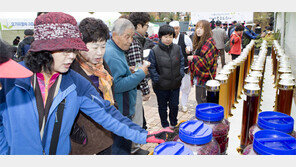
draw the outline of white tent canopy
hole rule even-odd
[[[16,30],[33,29],[34,27],[34,20],[35,20],[37,16],[37,12],[0,12],[0,21],[1,27],[0,25],[0,30]],[[122,15],[118,12],[95,12],[92,14],[88,12],[64,12],[71,15],[75,18],[78,23],[82,20],[87,17],[92,17],[97,18],[103,20],[108,27],[111,28],[114,21],[119,17]]]

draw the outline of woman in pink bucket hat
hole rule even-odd
[[[86,51],[88,50],[81,38],[81,34],[78,29],[76,20],[70,15],[59,12],[50,12],[36,18],[34,25],[34,41],[24,60],[21,64],[30,69],[33,73],[32,77],[12,79],[0,78],[0,82],[4,86],[0,92],[0,154],[23,155],[52,155],[56,154],[63,155],[69,154],[71,150],[70,138],[69,135],[74,121],[79,110],[83,112],[106,129],[120,136],[122,136],[136,143],[143,144],[148,142],[159,143],[165,142],[167,134],[173,132],[167,128],[160,131],[149,133],[121,114],[108,100],[104,100],[88,80],[69,68],[76,56],[77,51]]]

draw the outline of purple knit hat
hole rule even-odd
[[[49,12],[49,13],[39,16],[35,19],[34,26],[34,42],[32,43],[29,51],[33,52],[46,51],[56,51],[73,49],[77,50],[88,51],[88,50],[84,42],[82,41],[81,34],[78,28],[76,20],[71,15],[60,12]]]

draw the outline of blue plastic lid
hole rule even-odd
[[[191,121],[187,121],[181,124],[179,128],[179,137],[182,141],[186,143],[200,145],[208,143],[212,140],[212,128],[201,121],[197,120],[189,120]]]
[[[293,131],[294,125],[294,119],[290,116],[283,113],[271,111],[265,111],[258,114],[258,119],[257,123],[259,127],[259,128],[264,129],[273,130],[277,130],[286,133],[290,133]]]
[[[220,104],[210,103],[202,103],[196,106],[196,112],[195,114],[196,118],[201,120],[208,121],[215,121],[213,122],[221,121],[224,117],[224,110],[223,106],[219,105]]]
[[[187,147],[182,143],[181,142],[169,141],[170,142],[166,142],[162,143],[155,147],[153,154],[154,155],[193,155],[193,152]]]
[[[296,139],[288,134],[279,131],[273,130],[262,130],[257,132],[256,132],[254,136],[253,147],[254,151],[261,155],[296,155]]]

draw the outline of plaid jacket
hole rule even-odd
[[[126,55],[127,62],[129,66],[136,66],[136,63],[143,63],[143,53],[141,47],[141,46],[138,41],[134,39]],[[147,76],[139,83],[138,87],[139,86],[144,96],[150,93],[150,89],[148,84],[148,80]]]
[[[204,86],[207,81],[211,79],[214,79],[216,75],[217,66],[218,50],[215,45],[215,43],[212,37],[210,37],[201,48],[201,49],[198,55],[194,55],[194,58],[189,63],[189,69],[191,73],[191,83],[193,86],[193,80],[195,77],[197,81],[196,85],[200,85]]]

